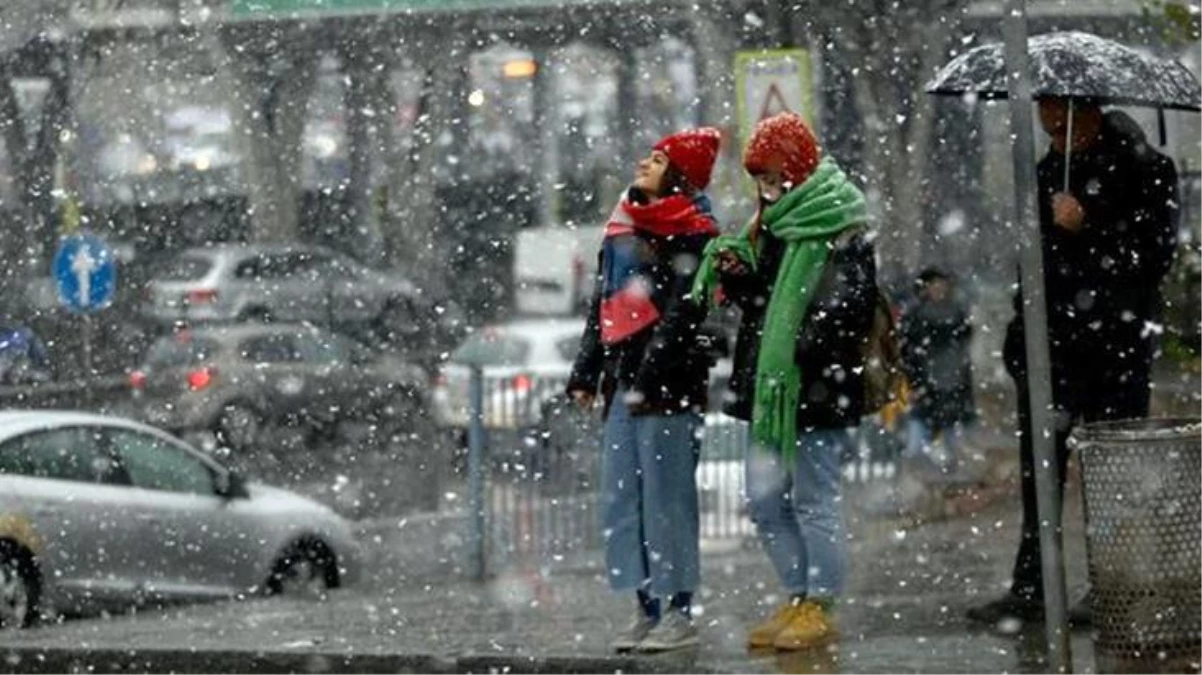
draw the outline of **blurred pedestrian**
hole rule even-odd
[[[867,234],[865,197],[830,157],[824,157],[809,126],[796,114],[782,113],[759,122],[743,156],[744,167],[757,183],[760,203],[756,216],[739,235],[720,237],[708,247],[693,296],[706,301],[719,291],[743,311],[731,381],[732,401],[727,413],[750,422],[752,445],[746,463],[746,491],[751,517],[789,599],[770,618],[750,631],[751,648],[802,649],[836,640],[835,605],[843,584],[846,562],[841,506],[841,455],[848,440],[848,429],[857,426],[865,410],[864,354],[879,303],[873,246]]]
[[[1146,417],[1148,413],[1153,342],[1161,309],[1159,286],[1172,263],[1178,217],[1177,174],[1172,161],[1151,147],[1139,126],[1123,112],[1106,112],[1088,101],[1076,100],[1071,109],[1065,99],[1050,98],[1039,101],[1040,124],[1051,137],[1050,148],[1038,165],[1039,206],[1047,306],[1053,401],[1056,413],[1055,446],[1062,491],[1069,454],[1066,440],[1075,423]],[[1044,613],[1043,587],[1024,331],[1021,288],[1014,298],[1015,317],[1008,328],[1003,351],[1005,363],[1017,386],[1021,442],[1023,525],[1011,588],[1003,597],[968,611],[970,619],[993,625],[1006,620],[1043,621]],[[1087,601],[1070,616],[1078,624],[1090,620]],[[1070,149],[1071,163],[1066,174],[1066,149]]]
[[[46,381],[51,379],[51,365],[49,355],[45,345],[38,335],[29,327],[17,321],[6,318],[0,321],[0,382],[13,386]]]
[[[698,634],[691,617],[692,596],[699,584],[699,511],[695,474],[699,453],[698,435],[706,406],[709,354],[697,331],[705,316],[704,308],[688,300],[702,250],[718,232],[704,189],[708,186],[721,141],[717,130],[703,127],[662,138],[638,165],[635,180],[611,215],[600,252],[598,283],[591,304],[581,345],[567,389],[578,404],[589,407],[600,390],[606,410],[602,453],[603,521],[607,568],[612,589],[637,594],[636,618],[614,641],[615,650],[663,651],[698,644]]]
[[[903,360],[911,388],[911,407],[907,422],[907,455],[929,457],[945,473],[955,475],[961,455],[964,426],[976,419],[970,351],[972,327],[967,308],[957,298],[952,278],[940,269],[932,267],[923,271],[918,278],[918,301],[905,312],[900,327]],[[943,457],[936,457],[931,444],[942,436]]]

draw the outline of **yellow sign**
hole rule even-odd
[[[802,116],[813,129],[815,122],[814,72],[810,53],[802,49],[783,49],[779,50],[759,50],[738,52],[735,59],[736,101],[736,113],[741,148],[749,140],[755,124],[762,119],[783,112],[793,112]]]

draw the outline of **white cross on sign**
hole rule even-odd
[[[99,266],[99,262],[92,255],[87,245],[80,247],[72,257],[70,269],[76,275],[79,291],[79,306],[85,308],[90,307],[91,283],[91,275]]]

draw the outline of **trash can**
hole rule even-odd
[[[1070,443],[1079,451],[1084,495],[1087,548],[1095,630],[1094,644],[1099,672],[1198,672],[1202,651],[1202,543],[1200,539],[1200,475],[1202,468],[1202,423],[1199,419],[1151,419],[1088,424],[1074,430]]]

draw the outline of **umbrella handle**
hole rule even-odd
[[[1073,137],[1074,99],[1069,96],[1068,101],[1067,130],[1065,146],[1063,192],[1068,193],[1069,191]]]

